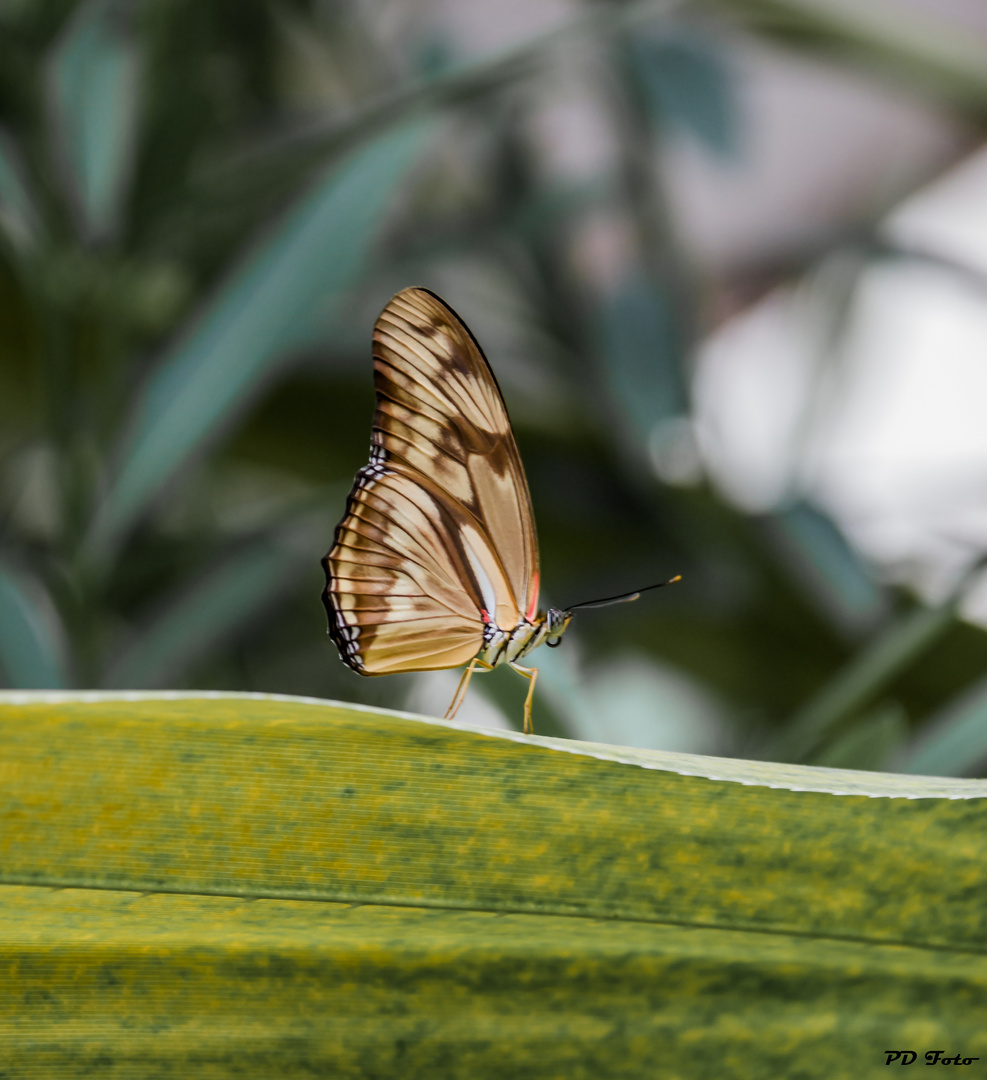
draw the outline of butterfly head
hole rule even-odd
[[[561,642],[561,637],[567,628],[572,618],[572,612],[554,608],[549,608],[545,614],[546,637],[546,644],[553,648],[558,646]]]

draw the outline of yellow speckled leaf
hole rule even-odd
[[[942,1050],[982,1059],[959,1074],[987,1076],[987,858],[987,782],[892,776],[656,753],[473,730],[325,702],[246,695],[123,695],[0,694],[0,973],[0,1078],[67,1076],[639,1077],[860,1077],[886,1075],[886,1049]]]

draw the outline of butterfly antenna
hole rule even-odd
[[[632,592],[602,599],[589,601],[570,606],[564,610],[572,612],[578,609],[587,609],[604,607],[620,603],[631,602],[637,599],[643,592],[671,585],[681,580],[681,575],[676,575],[669,580],[644,587]]]

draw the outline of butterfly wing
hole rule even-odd
[[[324,561],[328,582],[324,597],[333,639],[345,661],[363,675],[460,666],[481,650],[485,621],[492,620],[505,630],[514,629],[522,613],[534,614],[538,591],[537,545],[527,485],[500,390],[482,353],[463,322],[442,301],[424,289],[406,289],[393,298],[379,317],[374,332],[376,407],[370,463],[360,470],[332,548]]]
[[[404,462],[433,479],[450,499],[462,505],[481,525],[499,557],[521,613],[533,612],[538,596],[538,551],[530,495],[504,401],[490,366],[468,328],[444,302],[427,290],[409,287],[396,295],[381,313],[374,330],[374,367],[378,404],[374,420],[373,447],[384,452],[388,461]],[[517,621],[503,622],[498,614],[497,621],[504,629],[512,629]]]

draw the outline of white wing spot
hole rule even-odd
[[[497,606],[495,589],[491,580],[478,557],[464,536],[463,546],[472,569],[480,588],[484,603],[483,605],[487,612],[492,613],[496,612]]]

